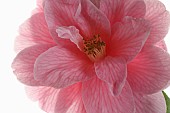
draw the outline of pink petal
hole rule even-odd
[[[78,83],[78,84],[71,86],[68,87],[61,90],[58,95],[58,99],[56,101],[56,105],[55,109],[56,113],[86,113],[82,99],[82,87],[81,83]]]
[[[151,30],[150,35],[148,39],[147,43],[155,43],[160,41],[164,38],[168,31],[170,23],[170,15],[168,11],[167,12],[165,7],[160,1],[156,0],[144,0],[146,4],[146,12],[147,10],[145,17],[145,19],[150,21],[151,23]]]
[[[65,44],[65,40],[64,42],[63,39],[57,37],[56,30],[57,27],[62,26],[75,26],[76,24],[75,19],[74,21],[74,16],[78,7],[79,2],[77,1],[79,0],[48,0],[44,1],[44,11],[46,20],[50,31],[52,35],[52,36],[57,43],[63,45]]]
[[[47,50],[51,47],[53,46],[51,45],[34,45],[36,46],[32,46],[23,50],[17,55],[12,64],[12,66],[13,70],[16,75],[18,80],[23,83],[27,85],[39,85],[40,83],[34,79],[33,70],[35,61],[38,56]]]
[[[36,4],[37,6],[32,12],[33,15],[37,13],[43,13],[44,11],[43,10],[43,6],[44,0],[36,0]]]
[[[164,97],[162,93],[163,92],[159,92],[154,94],[142,96],[141,94],[137,94],[137,93],[133,96],[135,96],[136,112],[137,113],[166,113],[166,105]]]
[[[110,24],[107,18],[93,3],[88,0],[79,0],[82,2],[79,5],[79,6],[75,15],[75,20],[77,21],[78,25],[80,28],[85,39],[86,38],[90,38],[97,34],[101,34],[100,35],[103,39],[104,42],[108,37],[109,39],[110,33]]]
[[[95,68],[97,76],[102,80],[106,82],[110,86],[111,92],[112,93],[115,95],[121,94],[120,93],[125,83],[127,74],[127,69],[125,60],[120,58],[116,58],[110,57],[109,56],[107,57],[103,60],[98,62],[95,62]]]
[[[44,15],[43,13],[39,13],[34,15],[33,16],[21,25],[19,31],[20,35],[17,38],[15,42],[15,50],[18,52],[28,47],[39,44],[54,44],[54,42],[49,33],[47,25],[45,20]]]
[[[160,91],[161,91],[165,88],[167,84],[170,79],[170,55],[165,51],[157,47],[151,46],[147,46],[149,47],[145,47],[141,52],[132,62],[128,64],[128,79],[129,83],[134,91],[137,92],[145,93],[150,94]]]
[[[120,20],[124,15],[124,8],[123,1],[121,0],[101,0],[100,6],[100,10],[106,15],[109,20],[111,25],[113,25],[115,22],[116,21]]]
[[[112,30],[113,32],[112,39],[110,43],[110,48],[112,57],[113,56],[117,56],[125,58],[127,62],[129,62],[136,57],[136,55],[140,52],[148,37],[150,29],[149,26],[148,22],[142,19],[134,19],[130,17],[125,17],[123,21],[123,22],[119,23],[121,22],[115,24]]]
[[[77,45],[80,50],[84,49],[83,48],[82,45],[83,47],[83,37],[79,34],[79,30],[75,28],[77,27],[73,26],[69,26],[69,27],[64,26],[62,27],[58,27],[56,30],[56,31],[58,34],[58,36],[64,39],[70,39],[70,41]]]
[[[101,0],[100,6],[100,10],[106,15],[109,20],[112,26],[115,22],[121,21],[121,19],[125,16],[133,16],[134,18],[143,17],[145,13],[145,5],[142,0]]]
[[[162,40],[161,41],[155,44],[155,46],[156,46],[165,50],[166,51],[167,51],[167,47],[165,42],[166,41]]]
[[[43,4],[44,0],[36,0],[37,6],[43,8]]]
[[[75,14],[78,7],[79,2],[77,1],[79,0],[61,0],[63,1],[56,0],[58,1],[54,0],[48,0],[44,1],[44,11],[45,15],[49,28],[55,27],[54,28],[61,26],[68,26],[75,25],[75,22],[73,18]]]
[[[37,58],[34,69],[35,79],[43,82],[44,84],[45,85],[50,86],[48,85],[52,86],[56,88],[62,88],[68,86],[77,82],[91,78],[94,74],[95,76],[94,70],[93,63],[89,61],[89,59],[82,53],[77,49],[71,48],[68,49],[59,47],[58,47],[57,46],[50,49]]]
[[[83,95],[82,100],[83,98],[84,105],[86,109],[87,113],[135,113],[135,111],[134,100],[133,95],[129,86],[128,83],[126,83],[120,95],[118,96],[112,96],[108,88],[107,84],[96,77],[88,81],[84,82],[83,83],[83,89],[82,91]]]
[[[145,2],[141,0],[142,1],[135,1],[131,4],[127,10],[127,14],[125,15],[130,16],[137,18],[143,18],[145,15],[146,11],[146,7]]]
[[[79,83],[74,85],[73,85],[63,89],[57,89],[50,87],[38,86],[40,87],[32,87],[28,86],[27,85],[26,90],[28,97],[35,101],[39,101],[40,107],[45,111],[49,113],[86,113],[85,109],[84,108],[84,104],[83,106],[81,91],[82,87],[81,83]]]
[[[35,13],[39,12],[43,12],[43,8],[44,0],[35,0],[37,1],[36,5],[37,3],[37,7],[33,13],[35,14]]]
[[[57,89],[50,87],[46,87],[42,86],[36,87],[27,86],[26,89],[26,90],[28,97],[35,101],[39,101],[39,104],[41,108],[42,109],[48,113],[56,113],[55,109],[56,103],[57,98],[58,100],[58,95],[60,90],[58,89]]]
[[[90,0],[98,9],[100,6],[100,0]]]

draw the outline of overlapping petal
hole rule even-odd
[[[127,16],[131,16],[135,18],[143,18],[145,16],[146,10],[146,6],[144,1],[142,0],[137,0],[133,2],[129,5],[128,9],[125,9],[125,15]],[[128,0],[127,3],[128,5]]]
[[[15,50],[18,52],[28,47],[38,44],[54,44],[54,42],[50,34],[45,20],[44,15],[43,13],[39,13],[35,14],[30,18],[23,23],[20,27],[19,32],[20,33],[18,37],[16,38],[15,45]]]
[[[86,113],[82,99],[82,85],[81,83],[77,83],[77,84],[70,86],[61,90],[60,91],[58,95],[58,99],[56,100],[56,104],[55,109],[56,113]]]
[[[36,5],[37,5],[35,9],[32,11],[32,15],[39,13],[44,13],[43,8],[43,6],[44,0],[36,0]]]
[[[100,6],[100,0],[90,0],[98,9]]]
[[[149,23],[146,21],[142,19],[134,19],[130,17],[125,17],[123,21],[121,23],[119,22],[115,24],[112,30],[113,32],[112,38],[109,47],[111,48],[109,48],[111,53],[110,54],[114,57],[122,57],[128,62],[129,62],[134,59],[139,52],[140,52],[146,41],[150,32],[150,30]]]
[[[164,50],[157,47],[151,46],[149,47],[145,47],[141,52],[132,62],[128,64],[128,79],[129,83],[134,91],[137,92],[145,93],[146,94],[150,94],[163,90],[167,84],[170,78],[170,55]]]
[[[125,60],[120,58],[116,58],[108,56],[108,57],[105,58],[105,59],[98,62],[95,62],[95,70],[97,75],[101,80],[105,81],[108,86],[113,94],[114,95],[119,95],[121,93],[122,89],[123,88],[126,81],[127,73],[127,67],[126,62]]]
[[[95,75],[94,70],[93,64],[91,63],[87,57],[80,53],[79,49],[74,49],[72,48],[68,49],[56,46],[55,46],[39,56],[36,61],[34,71],[35,79],[40,81],[44,83],[46,85],[51,86],[57,88],[62,88],[68,86],[77,82],[83,81],[88,79]]]
[[[129,86],[127,82],[123,89],[120,95],[118,96],[112,96],[106,83],[102,81],[96,77],[88,81],[84,82],[83,83],[83,88],[82,92],[83,94],[82,98],[84,103],[85,108],[87,111],[87,113],[135,113],[135,107],[133,98],[133,94],[132,94],[130,86]]]
[[[109,21],[105,15],[89,0],[79,0],[81,1],[77,10],[75,17],[75,19],[78,25],[81,30],[82,36],[86,39],[90,38],[97,34],[101,34],[100,35],[103,39],[103,41],[106,41],[110,36],[111,31],[110,30],[110,25]]]
[[[83,37],[79,34],[79,30],[74,26],[68,26],[70,27],[62,26],[64,27],[59,27],[56,29],[56,33],[57,32],[59,37],[64,39],[68,39],[72,42],[77,45],[77,47],[81,50],[83,50]]]
[[[26,86],[26,92],[29,98],[34,101],[39,101],[39,104],[42,110],[43,109],[45,112],[50,113],[56,113],[55,109],[56,101],[58,97],[58,94],[60,90],[58,89],[57,89],[50,87],[40,86],[34,87],[30,86]]]
[[[144,2],[142,1],[144,0],[101,0],[100,6],[100,10],[105,13],[108,18],[112,26],[115,22],[121,21],[124,16],[131,16],[135,18],[145,17],[144,16],[146,11],[146,7]]]
[[[64,26],[76,26],[76,23],[74,19],[74,16],[77,10],[79,2],[78,0],[61,0],[63,1],[59,0],[48,0],[44,1],[44,10],[45,16],[47,23],[48,26],[51,34],[52,34],[52,36],[57,43],[61,45],[65,45],[66,42],[62,39],[57,37],[56,31],[57,27]]]
[[[66,26],[75,25],[75,23],[74,18],[73,18],[77,10],[79,2],[78,0],[57,0],[59,1],[53,0],[49,0],[51,1],[46,0],[45,2],[44,0],[44,9],[45,17],[47,21],[47,23],[49,27],[49,28],[53,28],[53,27],[55,28],[59,26]]]
[[[26,92],[29,98],[33,100],[34,101],[38,101],[41,108],[48,113],[86,113],[83,103],[81,93],[82,87],[81,83],[77,83],[79,84],[72,85],[66,88],[60,89],[54,89],[56,88],[42,86],[36,87],[27,86],[26,88]]]
[[[37,6],[42,9],[43,9],[43,6],[44,0],[36,0]]]
[[[151,30],[150,35],[147,41],[147,43],[152,44],[156,43],[160,41],[165,37],[168,32],[170,21],[170,15],[168,11],[166,9],[164,5],[164,4],[157,0],[144,0],[146,4],[146,14],[144,18],[147,20],[149,20],[151,24]]]
[[[166,105],[164,97],[162,93],[163,92],[159,92],[154,94],[148,95],[143,95],[136,93],[134,95],[136,107],[136,113],[166,113]]]
[[[12,66],[13,70],[16,75],[18,80],[23,83],[27,85],[35,86],[40,85],[41,85],[41,83],[35,80],[34,77],[33,71],[34,67],[35,60],[36,60],[39,55],[46,51],[51,47],[53,47],[53,45],[47,45],[43,44],[45,45],[38,45],[32,46],[23,50],[17,55],[12,64]]]
[[[167,47],[165,42],[166,41],[162,40],[161,41],[155,44],[155,46],[156,46],[165,50],[166,51],[167,51]]]

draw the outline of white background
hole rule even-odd
[[[15,54],[13,50],[13,46],[14,40],[17,34],[18,28],[19,25],[30,16],[32,10],[36,5],[36,0],[0,0],[0,92],[0,113],[45,113],[39,108],[38,103],[32,101],[28,99],[25,93],[24,89],[24,85],[19,82],[16,78],[14,74],[12,73],[11,64],[12,61],[15,56]],[[169,0],[161,0],[166,6],[169,11],[170,11],[170,2],[167,1]],[[166,40],[168,47],[170,53],[170,37],[169,33],[166,38]],[[169,88],[165,90],[168,95],[170,96],[170,88]]]

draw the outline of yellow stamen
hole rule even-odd
[[[93,38],[89,40],[84,40],[83,38],[84,52],[86,53],[90,60],[94,61],[98,61],[99,59],[103,58],[104,55],[105,57],[105,50],[106,44],[101,40],[100,35],[94,35],[94,37]]]

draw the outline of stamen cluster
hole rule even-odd
[[[105,46],[106,46],[105,42],[102,41],[100,35],[98,34],[99,35],[94,35],[92,39],[87,40],[83,39],[84,49],[84,51],[92,61],[96,61],[96,59],[100,58],[105,55]]]

